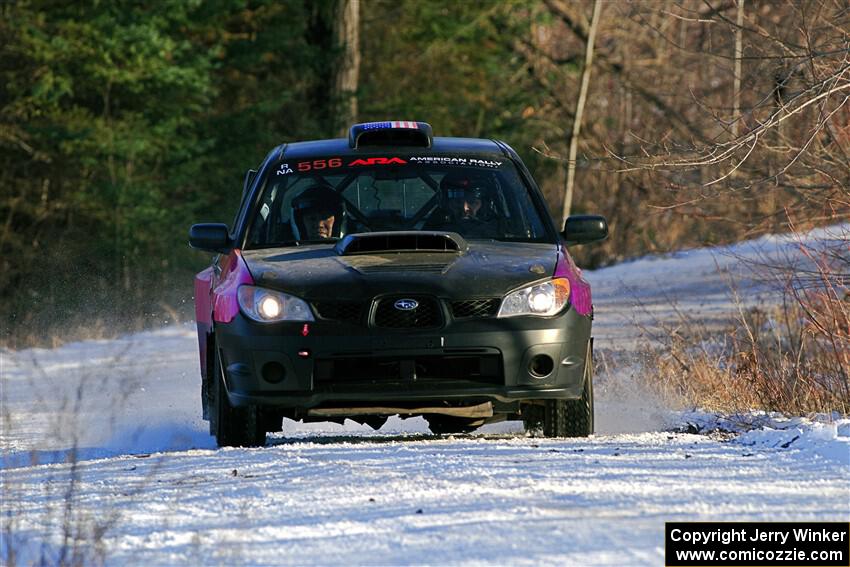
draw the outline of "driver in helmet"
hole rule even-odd
[[[323,185],[315,185],[307,189],[292,200],[292,214],[294,235],[297,240],[312,241],[340,237],[345,215],[345,211],[341,196],[329,186]]]
[[[426,224],[424,229],[449,230],[468,237],[498,237],[498,226],[493,209],[491,186],[489,182],[483,175],[463,172],[450,172],[440,182],[442,202]]]

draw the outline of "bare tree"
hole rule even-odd
[[[589,27],[585,53],[585,57],[579,93],[576,103],[572,131],[570,138],[565,189],[562,211],[562,227],[570,213],[573,197],[573,190],[575,175],[575,165],[577,154],[577,150],[586,98],[589,85],[594,53],[594,46],[601,10],[601,0],[594,0],[593,13]]]
[[[743,41],[742,43],[743,29],[744,7],[745,0],[738,0],[737,19],[737,26],[735,32],[736,37],[735,46],[735,58],[734,81],[733,94],[734,100],[732,122],[732,132],[733,136],[737,137],[739,129],[740,119],[740,100],[741,78],[741,62],[743,50]]]
[[[850,212],[850,39],[850,12],[840,0],[777,3],[745,2],[741,0],[673,0],[651,3],[606,3],[593,48],[593,74],[580,119],[575,116],[576,94],[581,92],[581,73],[574,73],[578,62],[588,53],[590,22],[581,9],[589,5],[565,0],[544,0],[542,5],[551,17],[534,20],[529,39],[516,41],[515,52],[526,62],[528,77],[539,87],[540,99],[533,120],[546,126],[534,146],[543,156],[553,158],[555,170],[541,185],[559,214],[580,206],[606,214],[616,227],[607,243],[586,253],[602,260],[705,243],[715,243],[791,228],[785,210],[791,211],[800,229],[844,219]],[[570,132],[557,129],[558,123],[579,126],[583,160],[576,161]],[[575,187],[567,209],[565,174],[568,167]]]
[[[361,56],[359,31],[360,23],[360,0],[339,0],[338,12],[335,24],[335,32],[337,44],[341,50],[341,54],[335,80],[335,87],[337,98],[340,102],[338,117],[338,130],[342,136],[346,134],[348,126],[357,120],[358,109],[357,94]]]

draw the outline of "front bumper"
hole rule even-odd
[[[231,403],[236,406],[255,405],[306,409],[344,404],[443,402],[462,404],[490,401],[506,403],[530,399],[576,399],[581,396],[591,328],[591,318],[577,314],[571,306],[561,314],[552,318],[520,317],[502,319],[488,318],[449,322],[440,329],[423,331],[368,328],[339,322],[327,322],[259,324],[239,315],[230,323],[216,325],[215,332],[225,372],[225,383]]]

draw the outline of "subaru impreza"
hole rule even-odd
[[[264,444],[267,432],[280,431],[283,417],[308,421],[355,420],[377,428],[391,415],[424,416],[433,433],[468,432],[484,424],[508,419],[523,420],[527,429],[549,437],[586,436],[594,431],[591,288],[567,251],[570,246],[604,240],[609,230],[603,217],[592,215],[570,216],[561,231],[553,223],[539,188],[516,152],[499,140],[437,137],[424,122],[383,122],[352,125],[347,138],[282,144],[271,151],[257,169],[246,173],[239,209],[232,226],[214,223],[196,224],[190,228],[189,245],[214,254],[211,265],[196,276],[194,288],[200,358],[202,411],[219,446]]]

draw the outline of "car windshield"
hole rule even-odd
[[[353,233],[393,231],[428,231],[455,232],[467,239],[483,239],[539,242],[550,240],[540,213],[512,163],[507,159],[464,158],[453,156],[392,156],[332,157],[282,161],[268,170],[262,192],[251,221],[246,246],[250,248],[331,242]]]

